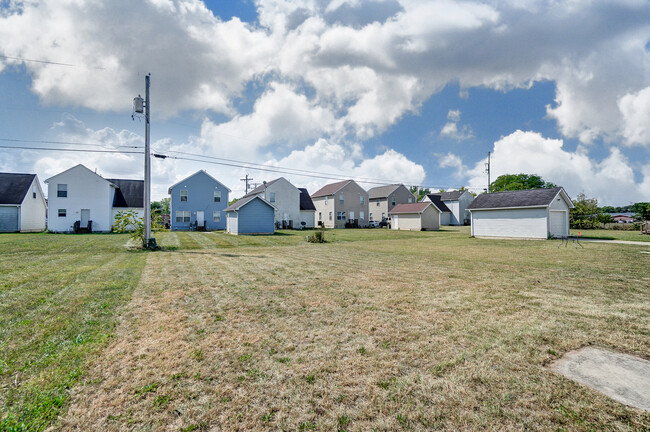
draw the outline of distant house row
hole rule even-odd
[[[330,228],[372,227],[378,222],[397,230],[437,230],[443,225],[458,225],[471,224],[472,236],[541,238],[567,236],[569,228],[569,211],[574,205],[562,187],[478,195],[476,200],[467,190],[428,194],[419,201],[403,184],[376,187],[367,191],[351,179],[328,184],[311,195],[303,188],[298,188],[282,177],[262,184],[228,206],[231,190],[202,169],[169,187],[168,192],[171,197],[170,221],[172,230],[224,230],[233,234],[269,234],[278,229],[325,227]],[[49,190],[47,202],[35,174],[0,173],[0,232],[41,231],[47,227],[50,232],[110,232],[118,212],[131,209],[142,217],[144,213],[144,181],[129,179],[106,179],[80,164],[45,180]]]

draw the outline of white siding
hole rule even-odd
[[[442,212],[441,214],[440,221],[440,225],[451,225],[450,221],[451,219],[451,213],[449,212]]]
[[[449,221],[446,225],[462,225],[462,217],[460,214],[460,206],[459,201],[444,201],[445,205],[449,208],[451,212],[449,217]]]
[[[46,207],[45,200],[37,176],[35,176],[32,184],[23,200],[20,211],[20,228],[21,232],[39,232],[45,230],[46,224]],[[36,193],[36,198],[34,198],[34,193]]]
[[[78,165],[60,174],[48,179],[48,230],[55,232],[67,232],[72,231],[74,222],[80,219],[80,209],[90,209],[90,218],[93,222],[93,231],[100,232],[110,232],[112,228],[112,203],[114,191],[109,182],[82,165]],[[57,197],[57,184],[67,184],[67,197]],[[58,209],[66,209],[66,217],[58,217]]]
[[[296,228],[299,226],[300,218],[300,192],[292,183],[281,177],[267,187],[265,192],[258,194],[276,207],[274,221],[292,221],[293,227]],[[271,193],[275,193],[275,202],[270,202]]]
[[[315,214],[316,212],[312,210],[301,210],[300,213],[300,222],[304,222],[306,223],[305,228],[313,228],[315,225]]]
[[[238,234],[238,216],[237,212],[227,212],[227,220],[226,231],[229,233],[234,234]]]
[[[547,222],[547,208],[534,208],[532,209],[483,210],[472,212],[472,235],[477,236],[496,237],[535,238],[545,239],[548,237]]]

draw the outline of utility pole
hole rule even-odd
[[[241,181],[245,181],[245,188],[246,192],[245,192],[247,195],[249,186],[249,181],[255,180],[253,179],[248,177],[248,174],[246,174],[245,178],[239,180]]]
[[[487,193],[491,193],[490,188],[490,183],[491,185],[490,178],[490,152],[488,152],[488,161],[485,165],[485,171],[487,174],[487,180],[488,178],[487,187]]]
[[[145,126],[145,137],[144,160],[144,248],[155,247],[155,241],[151,237],[150,190],[151,177],[150,160],[150,74],[145,75],[145,100],[143,101],[141,96],[134,98],[134,111],[137,113],[143,113],[143,106],[144,104]]]

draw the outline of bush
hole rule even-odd
[[[315,233],[308,237],[308,241],[311,243],[324,243],[326,242],[325,237],[325,230],[324,225],[321,225],[320,227]]]
[[[138,241],[145,247],[144,219],[138,215],[137,211],[133,210],[126,211],[121,211],[116,214],[113,229],[114,232],[120,233],[129,232],[131,238]],[[152,217],[151,228],[151,232],[153,233],[163,228],[161,216]]]

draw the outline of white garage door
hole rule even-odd
[[[18,222],[18,207],[13,206],[9,207],[5,206],[0,206],[0,232],[15,232],[19,231]]]
[[[477,236],[496,237],[531,238],[547,238],[547,221],[545,208],[535,208],[531,209],[486,210],[480,211],[474,211],[472,215],[473,235]]]
[[[550,234],[556,237],[560,237],[568,235],[567,224],[567,213],[563,211],[550,211]]]

